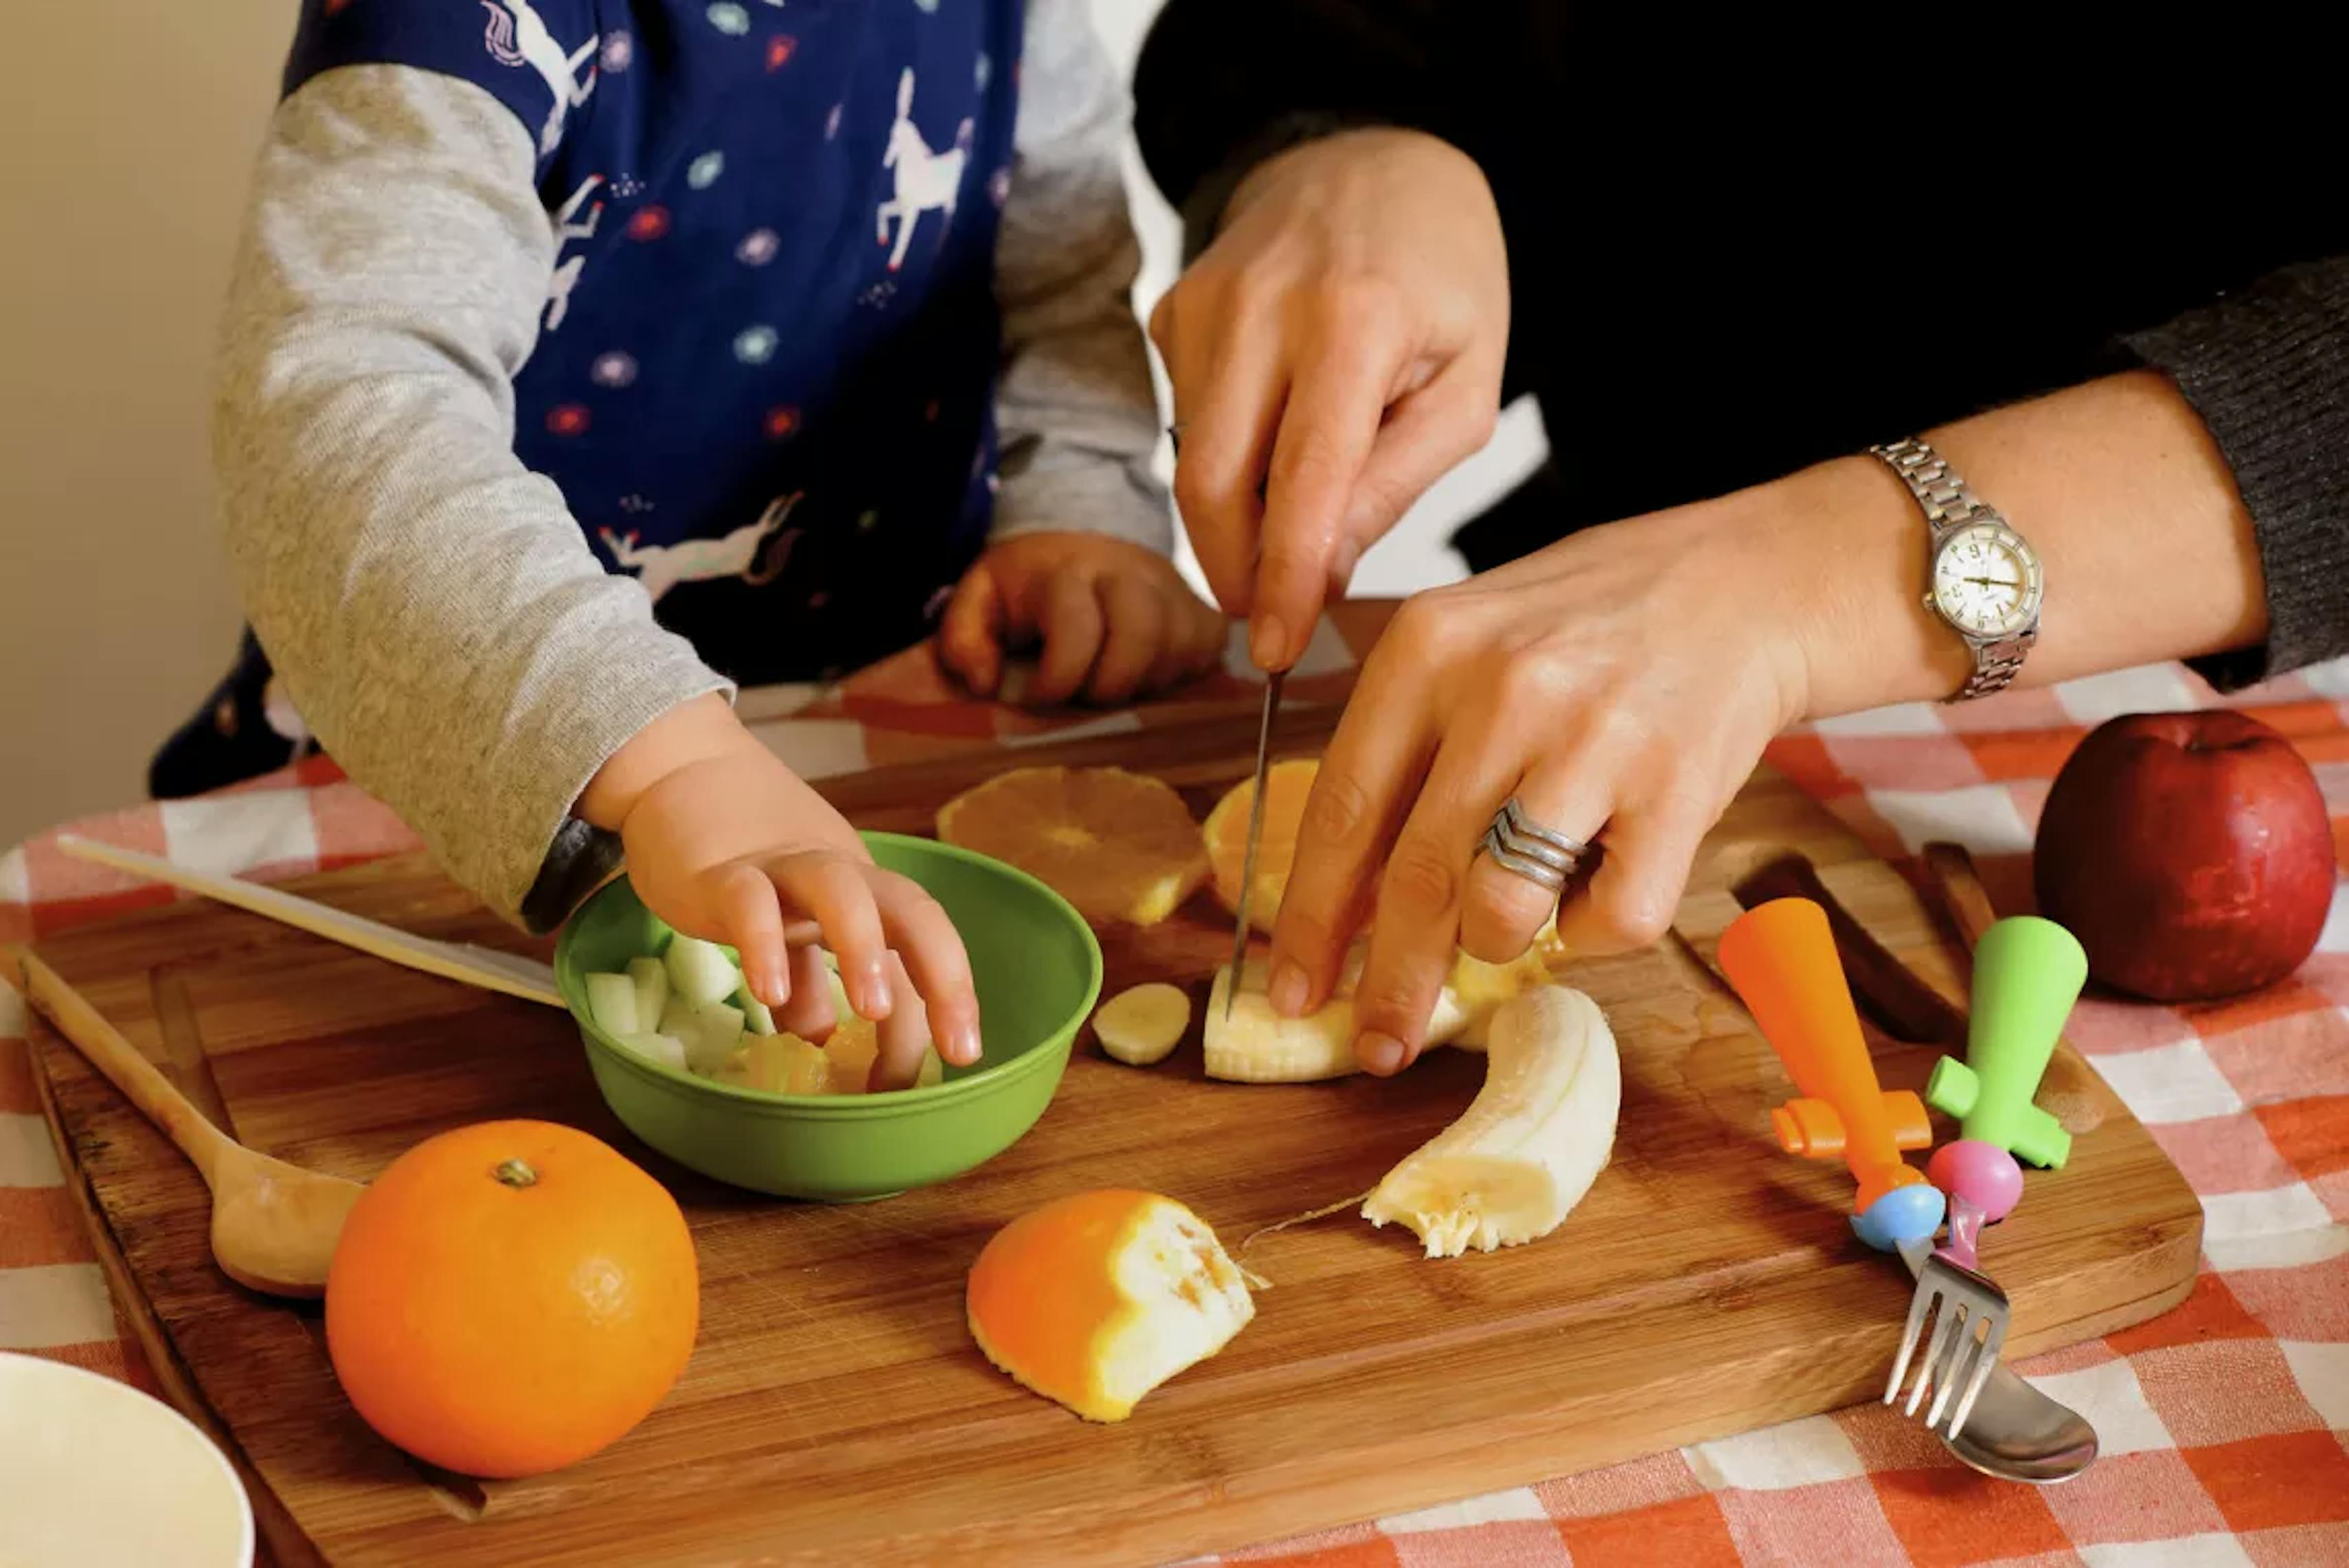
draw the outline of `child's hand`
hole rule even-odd
[[[977,1004],[964,944],[941,907],[911,880],[874,866],[848,822],[743,728],[723,698],[712,694],[684,705],[654,721],[609,758],[582,794],[577,814],[622,836],[631,882],[648,908],[677,930],[737,948],[750,991],[776,1012],[780,1026],[820,1040],[834,1022],[821,956],[812,945],[786,948],[786,922],[812,919],[838,959],[842,981],[855,1012],[879,1023],[904,1008],[912,1022],[926,1012],[941,1057],[959,1067],[978,1061],[980,1047]],[[884,1024],[874,1088],[909,1087],[928,1038]]]
[[[937,644],[945,665],[981,696],[993,696],[1000,686],[1006,652],[1042,643],[1041,664],[1021,699],[1033,706],[1054,706],[1082,694],[1095,702],[1114,704],[1167,689],[1206,671],[1219,660],[1226,642],[1226,619],[1191,593],[1170,560],[1140,545],[1100,534],[1048,531],[1017,536],[991,546],[964,577],[946,612]]]

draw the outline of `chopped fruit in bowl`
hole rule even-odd
[[[1195,823],[1179,795],[1162,780],[1111,768],[1072,769],[1055,767],[1011,769],[951,799],[938,811],[936,825],[939,840],[994,857],[1040,879],[1070,901],[1092,923],[1147,926],[1164,921],[1206,881],[1208,861]]]
[[[954,1178],[1002,1152],[1031,1128],[1054,1096],[1075,1038],[1099,995],[1102,965],[1099,945],[1078,911],[1039,880],[980,853],[901,835],[863,835],[877,864],[912,879],[936,899],[965,941],[980,1012],[982,1055],[976,1066],[942,1070],[932,1052],[916,1088],[864,1093],[877,1037],[834,996],[842,1021],[822,1044],[786,1035],[744,991],[732,954],[690,942],[672,966],[679,940],[620,877],[598,891],[572,916],[558,943],[554,966],[598,1089],[624,1125],[655,1149],[703,1175],[752,1191],[833,1202],[878,1198]],[[631,1035],[613,1026],[629,1021],[619,1000],[614,975],[641,983]],[[667,985],[648,1037],[642,1031],[647,993]]]
[[[1253,1316],[1254,1304],[1244,1278],[1210,1228],[1183,1204],[1156,1193],[1105,1189],[1061,1198],[1015,1219],[989,1240],[968,1274],[967,1317],[977,1344],[991,1363],[1024,1386],[1092,1421],[1123,1421],[1153,1388],[1220,1351]]]
[[[777,1028],[769,1009],[750,994],[734,955],[723,947],[688,935],[672,934],[663,954],[632,958],[625,973],[590,972],[582,976],[590,1017],[624,1047],[656,1063],[768,1093],[800,1095],[866,1093],[880,1046],[877,1026],[853,1012],[834,968],[831,980],[835,1026],[824,1041],[812,1041]],[[916,1088],[943,1082],[943,1063],[933,1048],[924,1057]]]

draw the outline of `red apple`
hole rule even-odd
[[[2041,913],[2073,931],[2085,950],[2092,976],[2113,987],[2160,1001],[2215,998],[2272,984],[2294,971],[2312,953],[2325,922],[2335,882],[2334,851],[2325,801],[2311,769],[2280,732],[2238,711],[2214,711],[2116,717],[2087,734],[2057,772],[2038,826],[2033,878]]]

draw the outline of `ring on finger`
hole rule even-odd
[[[1513,794],[1504,803],[1495,817],[1495,825],[1510,840],[1516,841],[1519,846],[1540,845],[1572,861],[1578,861],[1588,853],[1590,846],[1587,842],[1537,823],[1526,814],[1518,798]]]
[[[1590,847],[1584,841],[1532,820],[1516,798],[1512,795],[1495,813],[1481,842],[1482,851],[1502,868],[1557,895],[1576,873]]]

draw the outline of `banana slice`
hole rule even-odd
[[[1243,965],[1240,990],[1226,1017],[1230,971],[1219,971],[1209,998],[1204,1042],[1206,1075],[1235,1082],[1283,1083],[1313,1081],[1346,1076],[1360,1070],[1353,1054],[1354,1011],[1351,998],[1361,974],[1367,948],[1356,944],[1330,1001],[1315,1013],[1293,1020],[1275,1013],[1266,994],[1268,961],[1253,956]],[[1460,953],[1431,1019],[1426,1038],[1430,1046],[1451,1044],[1480,1049],[1495,1011],[1509,999],[1548,981],[1548,972],[1536,950],[1506,965],[1488,965]]]
[[[1428,1258],[1458,1256],[1472,1246],[1485,1252],[1541,1238],[1558,1227],[1609,1160],[1619,1109],[1620,1078],[1616,1043],[1599,1006],[1583,993],[1561,986],[1545,985],[1502,1005],[1491,1020],[1486,1080],[1466,1113],[1387,1173],[1361,1212],[1375,1227],[1400,1222],[1421,1237]]]
[[[1170,1055],[1189,1026],[1190,999],[1180,988],[1166,983],[1149,983],[1127,989],[1101,1006],[1093,1016],[1094,1030],[1105,1053],[1120,1062],[1137,1067],[1153,1065]]]

